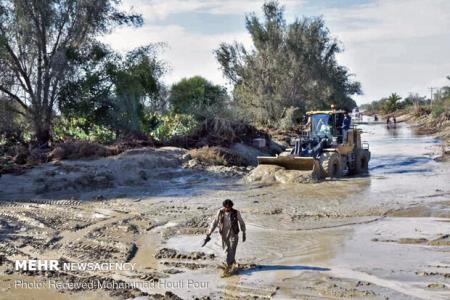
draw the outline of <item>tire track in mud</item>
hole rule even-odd
[[[95,253],[117,252],[120,256],[116,257],[122,262],[130,262],[136,254],[138,250],[134,240],[135,228],[132,222],[146,223],[141,212],[132,213],[129,206],[125,210],[120,206],[115,209],[113,204],[104,208],[96,206],[91,202],[85,202],[83,207],[79,201],[40,201],[21,201],[17,203],[11,202],[0,205],[0,214],[7,223],[1,224],[3,229],[5,224],[16,223],[12,229],[1,234],[0,239],[1,248],[8,247],[15,251],[2,251],[4,260],[10,262],[5,266],[8,274],[13,270],[8,268],[16,258],[41,259],[62,259],[69,262],[84,262],[89,261],[96,262],[96,259],[88,259]],[[131,283],[137,279],[146,280],[157,280],[168,275],[162,273],[136,270],[119,272],[115,271],[103,271],[99,270],[91,271],[59,272],[51,276],[64,280],[73,281],[84,281],[97,278],[109,281],[123,281]],[[42,241],[36,244],[27,242],[25,234],[30,234],[34,227],[42,233]],[[63,230],[60,223],[56,223],[56,226],[51,226],[51,223],[38,221],[42,219],[50,222],[55,218],[71,222],[76,225]],[[131,228],[128,239],[123,242],[107,235],[119,231],[126,231]],[[49,276],[44,273],[39,272],[31,274],[35,276]],[[76,218],[71,220],[64,215],[68,212]],[[23,227],[25,232],[13,232]],[[86,253],[85,257],[78,255],[79,251]],[[50,244],[58,244],[55,248],[49,247]],[[68,245],[72,245],[73,250],[67,249]],[[95,220],[100,217],[104,220]],[[72,212],[76,208],[78,212]],[[109,233],[108,230],[116,230]],[[23,241],[17,240],[16,236]],[[124,293],[131,291],[127,289]]]

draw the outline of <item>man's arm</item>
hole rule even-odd
[[[218,224],[219,220],[220,210],[219,210],[212,221],[208,230],[207,234],[208,236],[212,234],[216,228]]]
[[[241,231],[245,233],[246,229],[246,226],[244,220],[243,220],[241,215],[239,211],[237,213],[237,217],[240,227]]]
[[[246,226],[239,211],[237,213],[237,217],[239,224],[241,230],[243,234],[243,242],[247,241],[246,240]]]

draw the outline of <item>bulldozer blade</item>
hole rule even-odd
[[[289,170],[313,170],[314,166],[314,158],[310,157],[306,157],[284,156],[273,157],[267,156],[257,156],[258,164],[263,165],[277,165],[285,168]]]

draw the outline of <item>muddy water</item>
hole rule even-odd
[[[248,242],[239,246],[238,259],[242,264],[251,263],[258,265],[241,271],[239,275],[224,279],[218,277],[218,271],[213,269],[180,274],[176,279],[200,276],[210,283],[209,290],[177,290],[178,294],[186,297],[218,294],[235,297],[254,296],[279,298],[336,297],[341,298],[446,299],[450,298],[450,245],[447,240],[439,246],[433,246],[432,240],[438,240],[450,232],[449,214],[450,194],[450,173],[448,165],[434,161],[439,149],[439,142],[431,137],[415,135],[413,129],[406,124],[399,124],[394,128],[388,128],[383,124],[360,125],[372,153],[369,177],[349,178],[317,184],[289,186],[250,187],[238,193],[229,192],[225,194],[235,199],[248,223]],[[168,240],[165,246],[187,252],[198,251],[202,236],[178,235]],[[206,247],[206,252],[222,257],[220,243],[218,239]]]
[[[450,223],[448,223],[450,198],[450,175],[448,164],[437,163],[433,159],[436,155],[438,141],[430,137],[415,135],[411,127],[405,124],[400,124],[393,128],[388,129],[383,125],[362,126],[371,145],[372,157],[370,164],[370,187],[360,195],[365,201],[374,202],[379,205],[394,206],[384,219],[369,224],[354,226],[351,236],[346,239],[343,247],[330,262],[333,267],[333,272],[342,276],[371,282],[410,296],[427,299],[450,299],[449,279],[441,274],[447,274],[450,267],[450,244],[445,243],[440,247],[429,246],[431,241],[450,233]],[[436,273],[441,275],[429,276],[419,276],[428,273]],[[432,289],[433,284],[442,288]],[[435,270],[447,270],[441,272]]]
[[[42,166],[19,178],[5,176],[0,181],[0,199],[12,201],[0,205],[1,225],[0,253],[11,261],[20,256],[56,259],[63,257],[76,262],[96,261],[100,259],[123,261],[128,260],[136,265],[134,272],[91,272],[84,275],[129,282],[159,280],[156,286],[142,288],[136,293],[112,294],[106,290],[61,293],[50,289],[38,291],[46,298],[83,299],[132,298],[138,296],[140,291],[152,294],[170,291],[183,298],[202,297],[234,299],[246,298],[305,299],[339,298],[368,299],[450,299],[450,200],[450,163],[438,163],[433,159],[439,151],[439,141],[427,136],[417,136],[411,127],[403,123],[389,129],[383,124],[360,125],[372,153],[369,176],[351,177],[311,184],[250,185],[238,178],[226,178],[199,171],[174,167],[160,169],[157,177],[148,173],[149,180],[137,179],[135,167],[128,167],[119,174],[112,172],[119,180],[118,184],[100,190],[75,192],[65,189],[42,195],[32,192],[32,181],[59,166]],[[243,215],[248,227],[247,242],[239,242],[237,259],[242,268],[237,275],[226,278],[220,278],[221,270],[217,268],[223,257],[220,241],[217,232],[205,247],[201,246],[209,219],[218,210],[224,198],[231,198]],[[25,299],[34,291],[11,288],[11,283],[19,274],[7,275],[7,265],[0,265],[0,299]],[[103,171],[114,160],[83,163]],[[41,197],[50,201],[13,202],[26,196],[28,190],[32,199]],[[169,257],[157,257],[163,247],[178,253]],[[63,162],[66,169],[82,169],[78,162]],[[146,162],[147,156],[138,158],[127,157],[126,163]],[[97,199],[99,194],[108,201],[79,201],[66,199]],[[57,184],[64,174],[54,176],[51,182]],[[39,276],[24,276],[28,280],[45,280]],[[206,254],[200,259],[193,254],[200,251]],[[125,178],[134,178],[133,186],[127,183]],[[71,280],[63,275],[60,280]]]

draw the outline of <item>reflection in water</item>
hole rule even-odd
[[[431,157],[417,156],[395,155],[375,155],[369,169],[372,174],[380,173],[387,174],[393,174],[412,173],[430,172],[433,170],[430,168],[423,168],[422,165],[430,162],[432,159]]]
[[[388,132],[391,136],[395,138],[399,136],[399,131],[397,129],[397,125],[395,124],[391,125],[387,125],[386,129],[387,129]]]
[[[404,123],[400,123],[395,125],[391,125],[387,127],[382,124],[370,124],[358,126],[363,130],[362,138],[370,144],[371,155],[371,159],[369,163],[369,168],[372,175],[377,174],[395,174],[410,173],[416,171],[420,174],[424,170],[430,170],[431,168],[422,166],[429,163],[433,165],[433,158],[429,155],[423,155],[428,152],[430,147],[436,144],[438,141],[431,137],[415,135],[410,126]],[[419,170],[418,165],[422,165]]]

